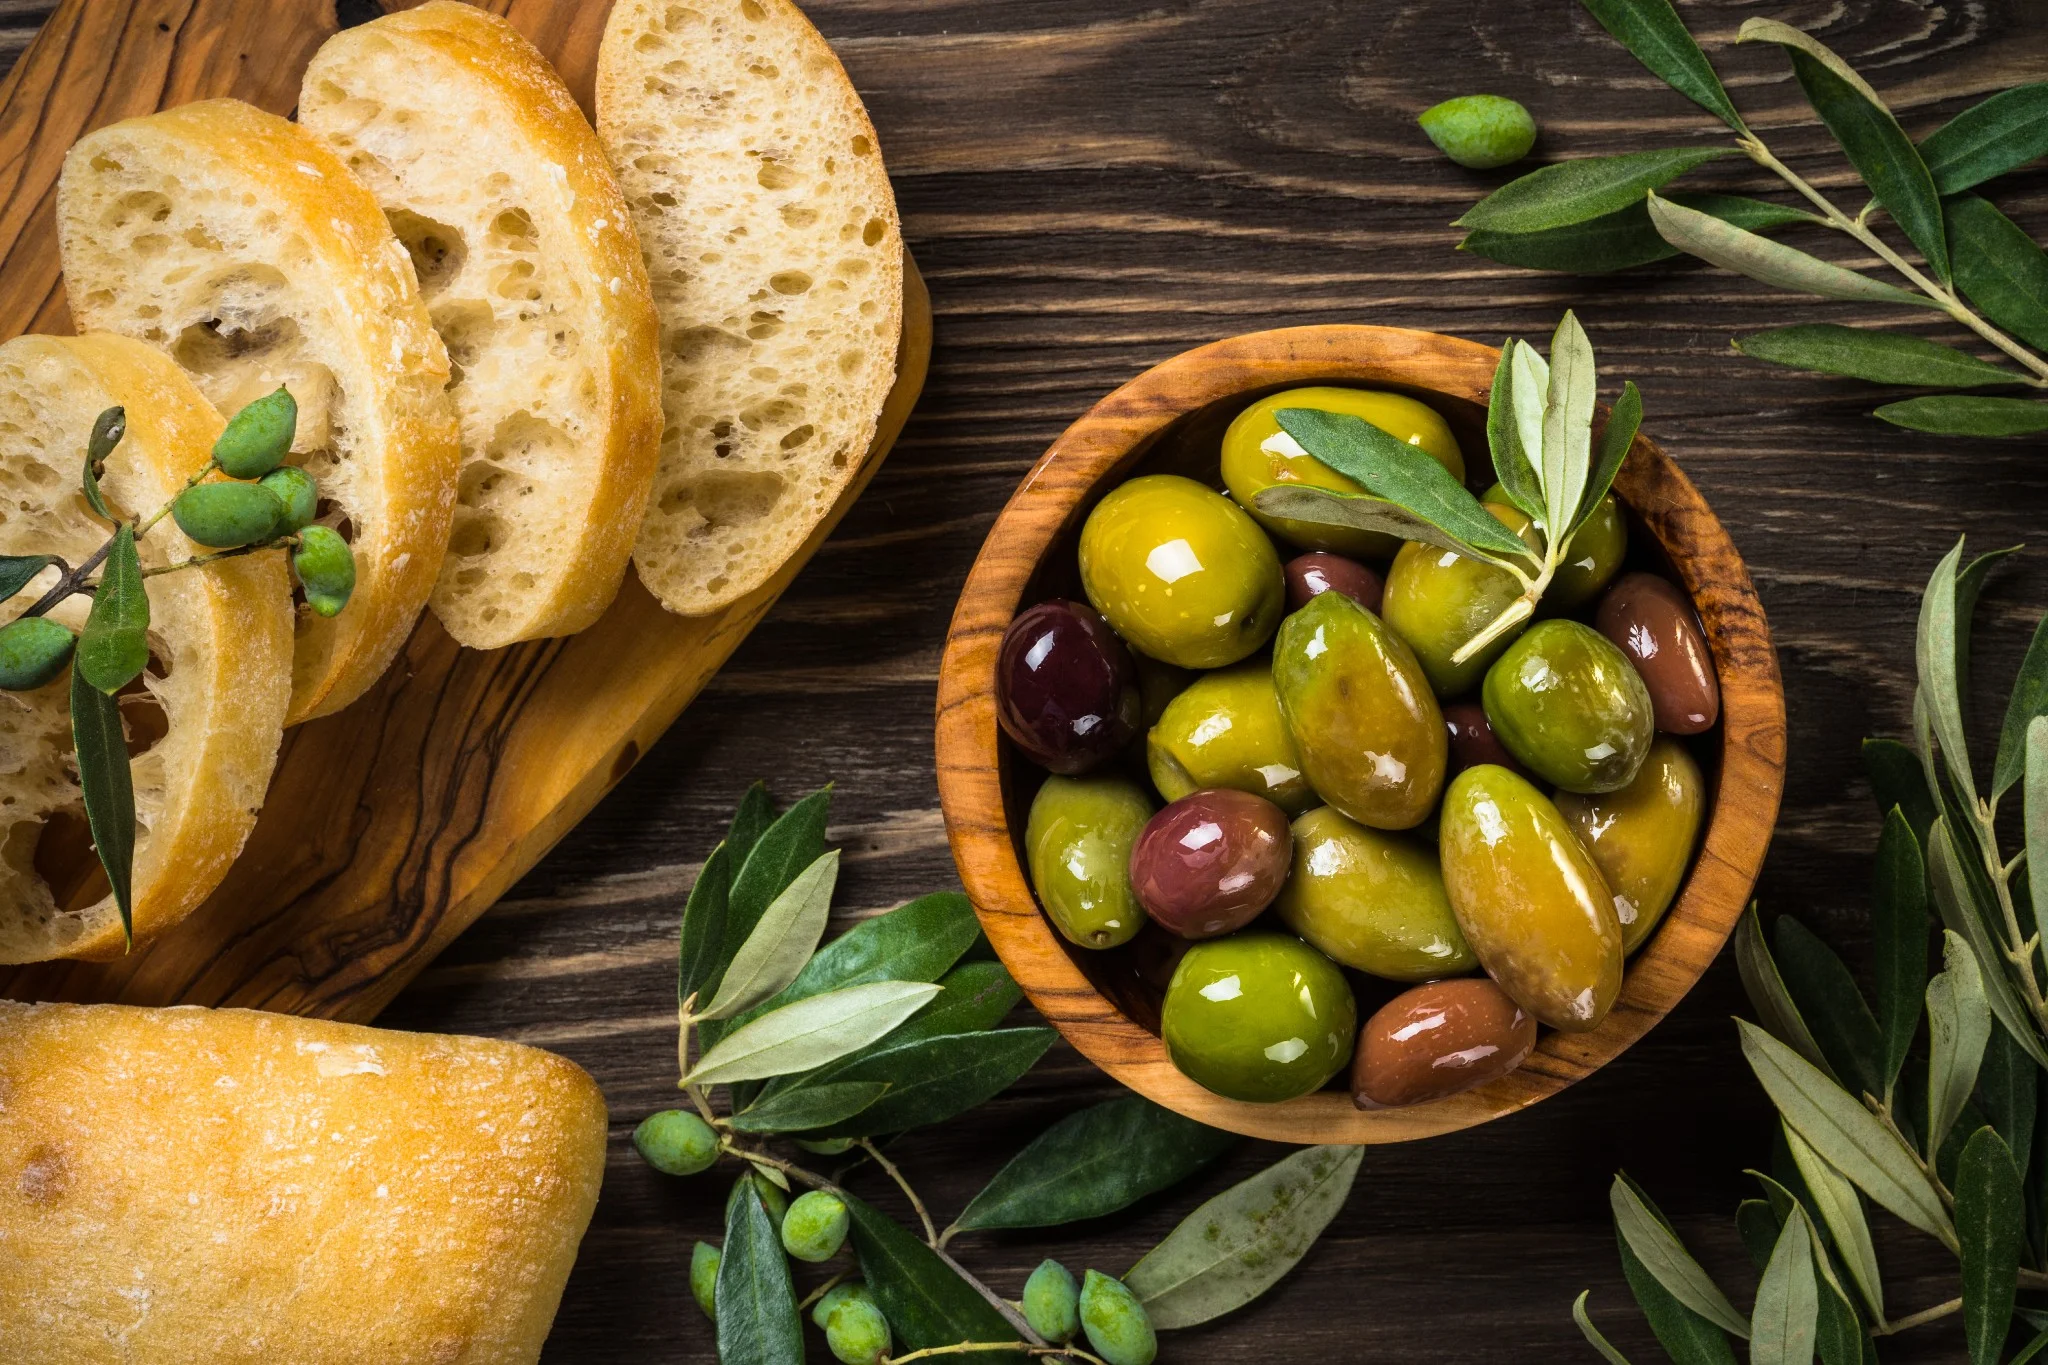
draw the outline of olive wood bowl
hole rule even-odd
[[[941,666],[936,721],[937,776],[948,837],[964,884],[993,947],[1033,1003],[1079,1051],[1132,1089],[1191,1118],[1251,1136],[1301,1143],[1400,1142],[1461,1129],[1531,1105],[1598,1069],[1633,1043],[1682,998],[1720,950],[1747,904],[1778,811],[1784,767],[1784,704],[1765,616],[1735,546],[1695,488],[1658,446],[1639,434],[1614,488],[1630,514],[1630,565],[1657,568],[1685,587],[1699,611],[1723,693],[1721,724],[1694,744],[1711,787],[1705,832],[1694,866],[1662,925],[1630,960],[1619,999],[1598,1028],[1578,1035],[1546,1030],[1524,1066],[1504,1078],[1450,1098],[1406,1108],[1360,1111],[1341,1088],[1271,1105],[1232,1101],[1207,1091],[1175,1069],[1156,1030],[1165,952],[1148,930],[1126,948],[1101,953],[1068,945],[1041,913],[1023,869],[1020,835],[1040,774],[998,731],[995,668],[1001,635],[1020,608],[1052,596],[1080,597],[1074,554],[1080,526],[1101,494],[1138,472],[1177,472],[1217,487],[1220,439],[1230,420],[1250,402],[1284,388],[1317,383],[1406,392],[1439,410],[1460,438],[1472,486],[1486,485],[1485,405],[1498,356],[1496,348],[1434,333],[1369,326],[1313,326],[1247,334],[1191,350],[1150,369],[1104,398],[1054,442],[1021,482],[986,539],[960,595]],[[1360,1022],[1375,1006],[1361,997]]]

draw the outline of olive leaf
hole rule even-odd
[[[1735,132],[1747,134],[1747,129],[1706,56],[1667,0],[1580,0],[1588,12],[1643,65],[1678,91],[1726,122]]]
[[[118,406],[105,409],[97,417],[90,433],[81,476],[81,488],[87,504],[95,515],[109,522],[116,520],[104,498],[99,481],[104,462],[125,436],[125,409]]]
[[[2035,720],[2048,714],[2048,615],[2038,623],[2015,679],[2002,725],[1993,770],[1992,795],[2000,798],[2023,777],[2029,732]]]
[[[790,1365],[803,1359],[802,1326],[787,1259],[781,1247],[777,1230],[751,1181],[741,1179],[727,1203],[726,1233],[716,1280],[716,1326],[718,1357],[722,1365]]]
[[[2000,957],[1950,833],[1949,817],[1944,815],[1929,829],[1929,879],[1943,922],[1970,945],[1978,962],[1999,963]],[[2003,970],[1979,974],[1980,987],[1994,1017],[2040,1066],[2048,1070],[2048,1052],[2029,1025],[2026,1010]]]
[[[1764,1028],[1833,1080],[1837,1078],[1791,996],[1764,939],[1756,907],[1753,903],[1740,920],[1735,933],[1735,957],[1743,987]],[[1919,981],[1912,983],[1916,995],[1914,1014],[1917,1019]]]
[[[2025,1227],[2023,1186],[2009,1149],[1997,1133],[1987,1127],[1974,1131],[1963,1150],[1956,1169],[1956,1220],[1961,1243],[1963,1317],[1971,1365],[1998,1365],[2015,1306],[2017,1270]]]
[[[725,841],[730,850],[735,871],[745,862],[756,842],[777,819],[773,801],[764,782],[756,781],[743,794],[735,809]]]
[[[1931,1161],[1973,1092],[1993,1023],[1980,965],[1970,945],[1952,929],[1944,932],[1944,971],[1931,978],[1925,990],[1930,1032],[1927,1153]]]
[[[824,852],[824,833],[831,792],[830,785],[799,800],[780,816],[761,828],[765,788],[758,802],[749,790],[727,836],[731,872],[717,958],[699,989],[700,996],[715,996],[730,962],[774,899]],[[704,1021],[700,1034],[707,1046],[715,1044],[731,1026],[726,1021]]]
[[[1617,1230],[1617,1251],[1630,1291],[1661,1346],[1677,1365],[1735,1365],[1736,1357],[1725,1331],[1684,1305],[1651,1274]]]
[[[1236,1135],[1191,1120],[1137,1095],[1127,1095],[1071,1114],[1037,1137],[1005,1165],[972,1200],[954,1223],[961,1230],[1052,1226],[1110,1214],[1194,1174],[1236,1144]]]
[[[1884,1208],[1954,1249],[1955,1230],[1941,1201],[1910,1152],[1861,1105],[1804,1058],[1759,1027],[1737,1019],[1744,1056],[1785,1120],[1826,1160]]]
[[[1877,383],[1934,387],[1972,387],[2021,383],[2025,376],[1950,346],[1915,336],[1832,324],[1798,324],[1736,338],[1734,345],[1742,354],[1794,368],[1846,376]]]
[[[1470,548],[1457,538],[1391,502],[1376,497],[1345,494],[1298,485],[1278,485],[1260,491],[1253,499],[1255,509],[1266,515],[1318,525],[1335,526],[1385,534],[1462,554],[1468,553]]]
[[[714,999],[698,1015],[707,1020],[728,1018],[772,996],[790,984],[809,961],[826,927],[839,866],[839,850],[823,852],[774,898],[731,959]]]
[[[1650,216],[1659,233],[1674,246],[1711,263],[1783,289],[1835,299],[1937,308],[1935,301],[1825,261],[1652,193],[1648,198]]]
[[[92,605],[76,648],[74,670],[102,692],[113,695],[142,673],[148,662],[150,612],[132,527],[124,524],[116,529],[94,594]]]
[[[1988,319],[2038,349],[2048,349],[2048,257],[2027,233],[1986,200],[1966,194],[1946,203],[1948,229],[1955,249],[1955,275],[1957,285]]]
[[[1738,1234],[1756,1269],[1760,1273],[1767,1264],[1782,1222],[1769,1203],[1762,1200],[1746,1199],[1738,1205],[1736,1216]]]
[[[1781,1119],[1781,1130],[1814,1205],[1861,1297],[1880,1326],[1885,1322],[1882,1283],[1868,1223],[1855,1187]]]
[[[2048,820],[2037,817],[2026,822],[2025,838],[2030,906],[2037,931],[2048,924]],[[2031,812],[2048,812],[2048,719],[2038,718],[2028,725],[2024,763],[2024,807]]]
[[[0,555],[0,600],[6,600],[21,592],[45,569],[62,563],[57,557],[48,555]]]
[[[849,1216],[851,1241],[864,1279],[902,1347],[908,1352],[971,1342],[1006,1342],[1021,1336],[1002,1313],[965,1280],[938,1253],[863,1200],[842,1191]],[[976,1351],[971,1358],[1006,1365],[1026,1365],[1023,1354]]]
[[[1815,1348],[1822,1365],[1866,1365],[1865,1349],[1869,1342],[1861,1319],[1833,1267],[1824,1238],[1817,1229],[1810,1228],[1814,1267],[1817,1274],[1817,1308]]]
[[[718,968],[730,880],[730,841],[723,841],[708,855],[686,899],[679,936],[678,971],[678,1004],[698,994],[706,982]]]
[[[2021,1176],[2027,1175],[2033,1148],[2038,1105],[2038,1078],[2040,1073],[2016,1042],[2002,1029],[1992,1031],[1979,1072],[1977,1096],[1990,1123],[2005,1140]]]
[[[1971,770],[1964,730],[1961,672],[1967,658],[1959,659],[1959,642],[1967,639],[1971,611],[1958,601],[1958,567],[1965,542],[1960,536],[1956,544],[1939,562],[1924,593],[1916,630],[1916,671],[1932,732],[1951,783],[1965,805],[1974,805],[1978,793]]]
[[[1877,853],[1873,889],[1873,962],[1880,1040],[1879,1085],[1873,1092],[1888,1101],[1918,1028],[1927,976],[1927,941],[1929,925],[1926,873],[1919,842],[1900,807],[1894,805],[1887,814]]]
[[[1169,1330],[1193,1326],[1240,1308],[1266,1291],[1300,1261],[1347,1198],[1362,1160],[1363,1148],[1355,1146],[1315,1146],[1301,1150],[1202,1204],[1138,1262],[1122,1280],[1144,1305],[1156,1329]]]
[[[1630,1365],[1629,1361],[1597,1330],[1591,1321],[1586,1306],[1591,1291],[1583,1291],[1574,1302],[1572,1312],[1573,1318],[1587,1341],[1610,1365]]]
[[[1750,1359],[1753,1365],[1811,1365],[1818,1314],[1818,1293],[1814,1274],[1811,1233],[1803,1207],[1795,1204],[1786,1220],[1760,1282],[1750,1324]]]
[[[1931,434],[1986,437],[2011,437],[2048,431],[2048,403],[2016,398],[1966,395],[1938,395],[1885,404],[1875,409],[1872,414],[1894,425]]]
[[[707,1050],[684,1083],[704,1085],[774,1077],[820,1066],[867,1045],[896,1027],[939,992],[937,985],[888,981],[870,983],[821,994],[766,1014],[732,1031]]]
[[[2048,83],[2033,83],[2002,91],[1963,111],[1920,142],[1919,151],[1942,197],[1953,196],[2048,153]]]
[[[1880,1034],[1876,1020],[1849,970],[1832,949],[1801,922],[1787,914],[1776,921],[1774,958],[1787,988],[1836,1077],[1854,1093],[1883,1093]]]
[[[1514,399],[1516,352],[1526,344],[1512,337],[1504,343],[1496,367],[1488,403],[1487,436],[1495,474],[1509,500],[1533,521],[1541,521],[1544,512],[1541,480],[1536,465],[1541,453],[1539,420],[1539,443],[1533,451],[1524,443]]]
[[[819,1127],[819,1136],[861,1137],[898,1132],[942,1122],[987,1101],[1022,1077],[1058,1038],[1055,1029],[1034,1027],[918,1038],[880,1051],[838,1073],[837,1082],[879,1082],[889,1084],[889,1094],[847,1119]]]
[[[890,1088],[887,1082],[838,1082],[780,1092],[770,1092],[730,1118],[730,1125],[735,1131],[770,1134],[806,1132],[848,1119],[877,1102]]]
[[[1593,515],[1610,490],[1628,454],[1640,425],[1642,410],[1641,394],[1632,381],[1624,381],[1623,391],[1612,408],[1602,432],[1598,454],[1583,497],[1570,529],[1573,535]]]
[[[1533,232],[1578,223],[1611,213],[1641,200],[1646,192],[1662,186],[1705,163],[1735,154],[1731,148],[1698,147],[1661,149],[1601,157],[1580,158],[1544,167],[1503,185],[1454,221],[1453,226],[1513,233]]]
[[[1513,233],[1482,229],[1469,232],[1456,248],[1508,266],[1581,274],[1602,274],[1671,259],[1682,253],[1657,233],[1645,202],[1638,200],[1617,211],[1577,223],[1533,232]],[[1698,192],[1676,192],[1668,199],[1751,231],[1764,232],[1791,225],[1824,221],[1807,211],[1746,197]]]
[[[936,981],[976,942],[981,930],[968,899],[959,893],[933,893],[860,922],[815,953],[793,980],[771,1001],[771,1005],[787,1004],[827,990],[879,980]]]
[[[108,876],[122,924],[125,943],[132,948],[133,935],[132,872],[136,821],[131,766],[118,700],[92,685],[75,666],[70,685],[70,715],[82,798],[95,851]]]
[[[1922,841],[1937,812],[1928,790],[1920,762],[1909,746],[1892,739],[1866,739],[1861,746],[1861,754],[1881,815],[1887,815],[1895,807],[1899,809],[1917,840]],[[1917,996],[1919,982],[1915,980],[1914,989]]]
[[[1618,1235],[1647,1272],[1680,1304],[1721,1329],[1744,1339],[1749,1336],[1750,1326],[1660,1216],[1652,1211],[1628,1179],[1618,1175],[1610,1187],[1610,1202]]]
[[[1548,362],[1532,345],[1517,341],[1513,348],[1513,381],[1509,395],[1521,447],[1534,475],[1535,489],[1535,510],[1529,513],[1540,525],[1544,520],[1545,509],[1541,486],[1544,466],[1543,445],[1550,379]]]
[[[1573,312],[1567,309],[1555,330],[1548,358],[1550,370],[1544,411],[1542,480],[1546,509],[1542,523],[1548,533],[1568,535],[1574,525],[1591,467],[1591,426],[1596,399],[1595,361],[1591,344]]]

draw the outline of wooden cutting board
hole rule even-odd
[[[897,381],[862,469],[825,522],[768,586],[717,615],[687,620],[665,612],[631,574],[609,614],[582,635],[485,653],[459,649],[429,614],[378,687],[341,713],[288,731],[267,802],[243,855],[219,889],[191,918],[127,957],[106,964],[54,963],[0,970],[0,993],[13,998],[236,1005],[360,1021],[373,1017],[424,965],[540,859],[647,751],[772,605],[869,480],[904,424],[923,384],[930,343],[930,303],[914,268],[907,268],[905,320]],[[308,57],[339,25],[334,0],[64,0],[0,89],[0,334],[73,331],[59,279],[53,199],[63,154],[80,135],[107,122],[223,94],[287,115]],[[607,4],[549,0],[489,0],[554,61],[588,113]],[[368,0],[339,0],[346,19],[375,17]]]

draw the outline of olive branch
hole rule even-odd
[[[1554,332],[1548,361],[1527,342],[1510,338],[1503,347],[1488,401],[1487,438],[1502,493],[1530,525],[1519,535],[1499,508],[1492,511],[1427,454],[1355,416],[1291,407],[1275,414],[1280,425],[1309,455],[1366,490],[1360,495],[1297,486],[1268,487],[1253,499],[1260,513],[1306,522],[1386,533],[1474,558],[1513,577],[1522,593],[1453,653],[1451,662],[1463,664],[1527,620],[1569,555],[1574,537],[1607,496],[1635,437],[1642,411],[1640,393],[1628,382],[1595,444],[1596,368],[1592,345],[1573,313],[1567,311]]]

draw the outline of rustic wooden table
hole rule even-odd
[[[1433,153],[1412,120],[1429,103],[1478,88],[1521,98],[1543,124],[1539,160],[1701,140],[1709,119],[1633,64],[1571,0],[1165,0],[815,0],[810,7],[871,105],[938,319],[925,402],[864,500],[719,678],[617,791],[383,1015],[386,1025],[507,1037],[562,1051],[597,1076],[614,1111],[612,1164],[546,1357],[561,1362],[711,1361],[712,1337],[684,1287],[691,1241],[716,1234],[724,1184],[664,1180],[640,1164],[627,1139],[638,1117],[674,1101],[672,958],[679,901],[736,795],[763,775],[785,799],[832,780],[849,917],[955,884],[932,780],[931,715],[937,658],[957,588],[999,505],[1049,439],[1104,391],[1179,349],[1231,333],[1290,323],[1360,321],[1438,329],[1483,340],[1546,332],[1565,305],[1579,309],[1610,375],[1639,381],[1651,432],[1704,489],[1747,557],[1779,645],[1792,727],[1785,813],[1758,894],[1766,910],[1795,910],[1859,964],[1867,957],[1864,890],[1877,824],[1856,751],[1861,736],[1904,732],[1910,698],[1911,626],[1923,577],[1961,530],[1985,548],[2026,540],[2048,498],[2039,443],[1938,441],[1869,420],[1870,389],[1788,373],[1730,355],[1730,335],[1791,320],[1871,318],[1869,311],[1797,300],[1692,265],[1581,279],[1511,271],[1455,253],[1450,219],[1505,175],[1464,172]],[[1770,1113],[1737,1054],[1729,1014],[1747,1008],[1726,958],[1663,1026],[1594,1078],[1521,1116],[1445,1139],[1369,1152],[1351,1203],[1301,1268],[1252,1311],[1167,1340],[1169,1360],[1591,1360],[1567,1314],[1580,1288],[1613,1340],[1640,1362],[1659,1358],[1619,1276],[1605,1194],[1613,1170],[1625,1164],[1729,1283],[1751,1283],[1730,1216],[1768,1156]],[[1873,79],[1915,133],[2048,65],[2048,30],[2027,0],[1786,0],[1773,14],[1817,30]],[[939,1210],[951,1214],[1030,1134],[1115,1086],[1062,1047],[1011,1092],[965,1121],[902,1141],[896,1155]],[[1011,1293],[1044,1255],[1119,1273],[1196,1202],[1281,1154],[1249,1143],[1221,1168],[1106,1225],[960,1240],[958,1254]],[[1835,188],[1849,182],[1775,52],[1731,47],[1747,2],[1682,3],[1752,119],[1802,174]],[[2048,567],[2028,556],[1987,598],[1979,676],[2001,688],[2048,597]],[[1955,1292],[1925,1242],[1890,1225],[1882,1247],[1895,1304],[1919,1308]],[[2034,172],[1995,187],[2007,212],[2048,230],[2048,175]],[[1887,1360],[1957,1359],[1963,1348],[1954,1319],[1887,1349]],[[0,0],[0,46],[17,53],[47,8],[40,0]]]

